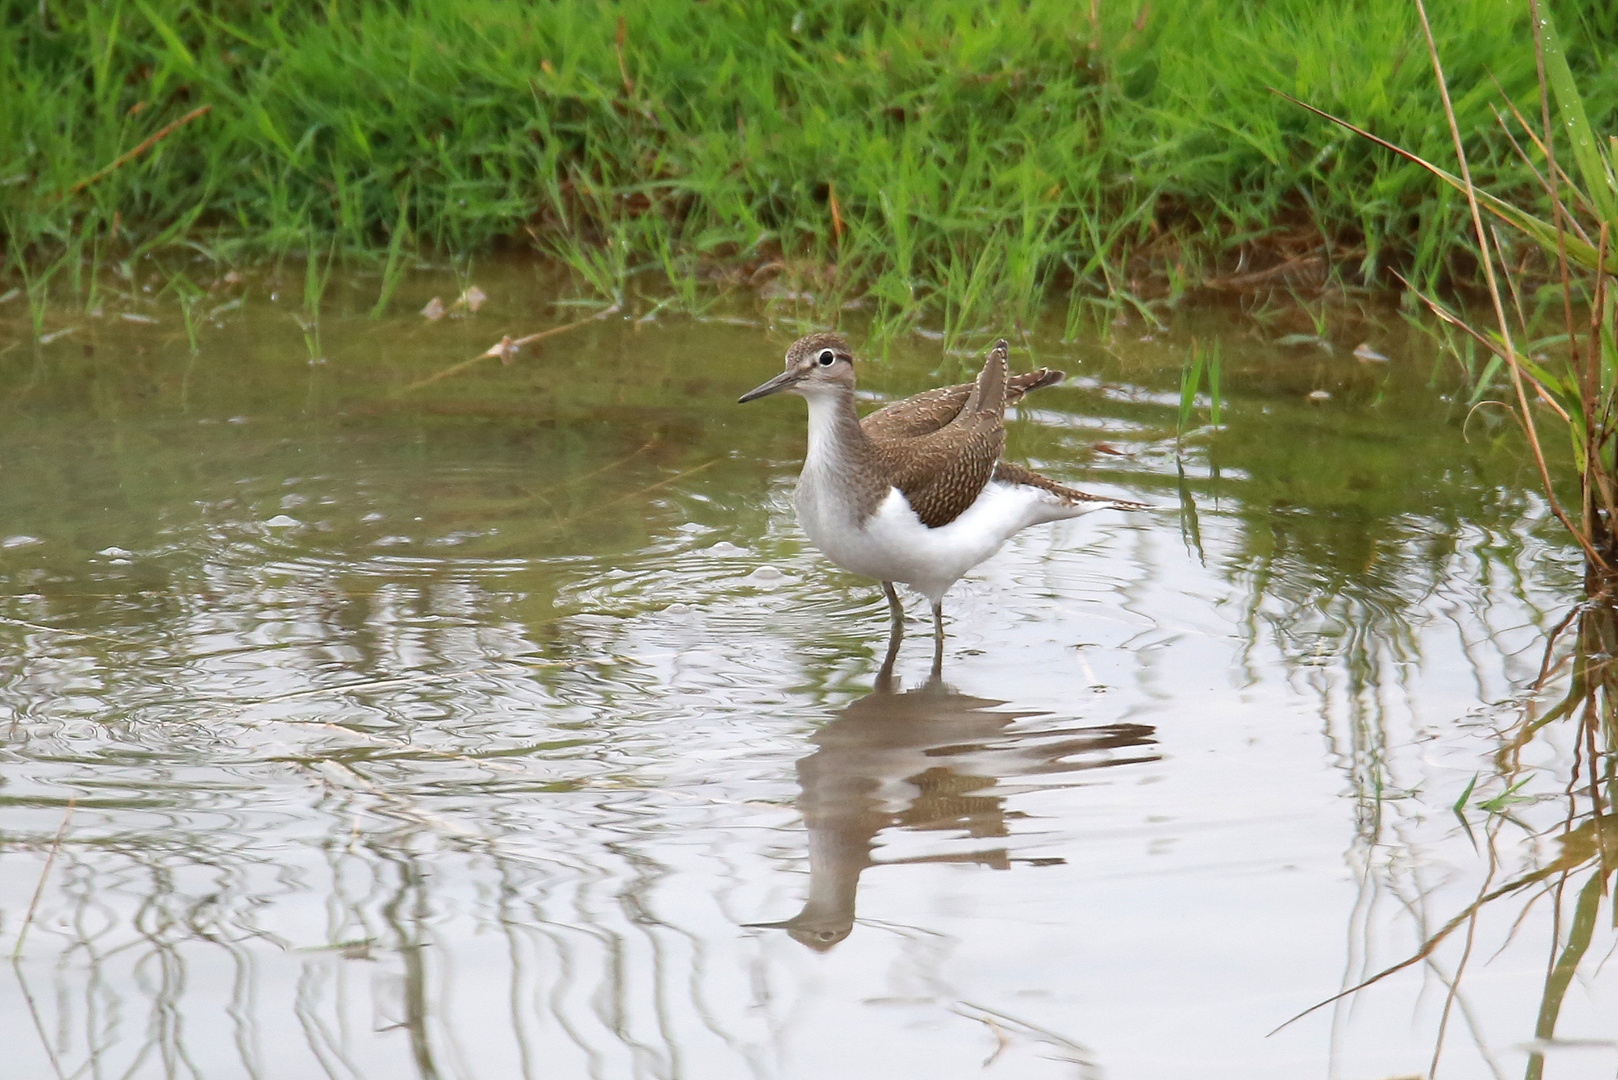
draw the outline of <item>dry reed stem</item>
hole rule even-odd
[[[62,820],[57,830],[35,889],[16,943],[11,955],[13,961],[17,960],[24,946],[28,932],[66,828],[76,804],[76,795],[68,799]]]
[[[1493,250],[1483,225],[1477,194],[1441,61],[1432,32],[1424,0],[1415,0],[1457,158],[1476,239],[1479,247],[1486,284],[1496,316],[1518,405],[1521,422],[1537,467],[1548,504],[1557,518],[1578,542],[1592,562],[1604,570],[1611,569],[1581,529],[1576,528],[1556,497],[1524,384],[1523,373],[1512,338],[1494,266]]]
[[[629,454],[585,474],[562,481],[524,496],[524,501],[543,499],[547,494],[565,487],[574,486],[607,472],[613,471],[649,450],[658,443],[655,438]]]
[[[617,20],[614,44],[614,49],[625,95],[629,97],[634,95],[635,85],[628,72],[624,52],[627,35],[627,18],[621,14]]]
[[[1523,129],[1526,135],[1547,159],[1550,168],[1554,168],[1555,174],[1592,216],[1597,216],[1594,209],[1564,169],[1556,162],[1553,149],[1536,133],[1516,106],[1507,98],[1505,103]],[[1566,215],[1565,220],[1567,225],[1582,242],[1594,246],[1593,242],[1574,216]],[[1531,163],[1519,148],[1517,152],[1537,177],[1537,171],[1533,170]],[[1548,113],[1548,104],[1542,99],[1542,112]],[[1547,193],[1551,195],[1551,189],[1547,187]]]
[[[1479,344],[1509,364],[1510,359],[1501,347],[1434,299],[1423,293],[1396,271],[1388,271],[1414,295],[1426,305],[1431,313],[1442,321],[1469,335]],[[1529,373],[1523,376],[1534,389],[1537,397],[1564,421],[1571,423],[1571,418],[1540,381]],[[1483,402],[1482,404],[1496,404],[1510,409],[1505,402]]]
[[[1483,895],[1447,922],[1423,943],[1415,953],[1356,984],[1315,1004],[1293,1016],[1266,1034],[1272,1036],[1298,1020],[1334,1002],[1341,1000],[1390,976],[1429,958],[1443,941],[1485,905],[1495,900],[1546,879],[1556,873],[1559,868],[1555,863],[1550,866],[1515,879]]]
[[[140,155],[179,128],[197,119],[211,110],[212,104],[201,106],[182,117],[165,126],[131,150],[120,156],[107,166],[88,177],[74,184],[65,194],[77,194]]]
[[[105,635],[73,630],[45,625],[6,616],[0,616],[0,625],[11,625],[39,631],[75,637],[127,644],[128,639]]]
[[[1590,317],[1587,359],[1583,372],[1585,386],[1582,403],[1585,416],[1585,460],[1584,475],[1586,528],[1593,534],[1598,517],[1593,502],[1599,498],[1600,509],[1607,511],[1606,537],[1610,545],[1615,494],[1612,488],[1612,477],[1600,466],[1602,445],[1606,440],[1607,417],[1597,418],[1595,411],[1599,387],[1599,359],[1601,355],[1601,336],[1607,289],[1607,274],[1598,271]],[[1604,221],[1600,227],[1598,265],[1604,266],[1610,239],[1610,225]],[[1570,342],[1574,339],[1570,305],[1568,322]],[[1570,291],[1564,288],[1564,297]]]
[[[396,393],[403,394],[411,392],[456,374],[481,360],[493,357],[503,357],[508,351],[512,352],[524,345],[582,327],[590,322],[605,318],[620,311],[620,305],[614,304],[609,307],[586,318],[513,340],[507,338],[483,353],[464,361],[460,362],[405,387]]]

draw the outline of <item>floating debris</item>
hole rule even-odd
[[[420,313],[429,320],[435,322],[445,318],[447,310],[439,297],[435,296],[423,308]]]
[[[498,357],[504,366],[510,366],[514,361],[520,346],[508,335],[504,335],[501,341],[482,354],[483,357]]]
[[[758,296],[765,301],[775,300],[793,302],[814,303],[816,294],[806,291],[792,288],[783,284],[778,280],[772,280],[758,290]]]
[[[1362,362],[1389,362],[1390,358],[1370,347],[1368,343],[1361,342],[1353,351],[1353,356]]]
[[[1318,402],[1329,400],[1332,396],[1329,391],[1322,389],[1318,389],[1310,392],[1307,396],[1308,400]]]
[[[64,336],[72,333],[79,329],[78,327],[68,327],[40,335],[37,340],[38,344],[43,345],[48,344]]]
[[[159,321],[157,318],[132,312],[125,312],[118,315],[122,320],[133,323],[144,325],[158,325]]]
[[[1272,343],[1278,346],[1288,347],[1313,346],[1327,352],[1333,352],[1333,346],[1329,341],[1319,335],[1304,333],[1287,334],[1277,339]]]
[[[469,311],[475,314],[488,299],[487,295],[475,285],[468,288],[462,295],[459,302],[465,306]]]
[[[404,387],[401,394],[416,390],[462,371],[482,359],[492,356],[500,356],[506,363],[510,362],[507,356],[514,356],[517,349],[537,341],[578,328],[590,322],[608,317],[620,311],[619,305],[613,304],[592,315],[577,321],[512,340],[507,338],[479,355],[453,365]],[[422,313],[427,314],[439,300],[434,299]]]

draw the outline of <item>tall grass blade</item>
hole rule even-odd
[[[1618,193],[1614,189],[1614,176],[1598,145],[1586,112],[1582,95],[1574,80],[1553,21],[1540,0],[1536,29],[1543,58],[1546,80],[1555,97],[1560,117],[1566,130],[1583,184],[1581,191],[1587,196],[1601,222],[1618,226]]]
[[[1201,385],[1204,366],[1204,353],[1200,346],[1194,342],[1186,363],[1182,369],[1179,408],[1176,432],[1177,443],[1183,438],[1194,410],[1196,396]]]
[[[403,246],[407,230],[410,201],[410,189],[408,184],[398,197],[399,209],[390,237],[386,260],[384,265],[382,285],[377,300],[370,312],[371,319],[378,319],[384,314],[403,277]]]

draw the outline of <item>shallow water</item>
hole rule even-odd
[[[1068,344],[1036,327],[1013,360],[1067,368],[1069,382],[1031,397],[1014,422],[1009,452],[1065,480],[1160,507],[1028,530],[951,593],[944,686],[930,685],[924,603],[898,660],[899,690],[877,689],[886,609],[875,586],[832,569],[800,537],[788,501],[805,425],[795,399],[736,405],[802,328],[791,308],[735,303],[711,319],[647,318],[644,303],[547,340],[506,366],[491,358],[449,371],[495,342],[589,314],[553,304],[563,286],[519,267],[479,273],[490,303],[474,317],[427,322],[410,309],[456,287],[447,274],[413,276],[389,319],[367,320],[374,281],[332,295],[314,342],[271,282],[223,288],[193,356],[177,310],[133,292],[93,316],[52,308],[39,346],[21,300],[0,306],[0,718],[5,734],[0,946],[18,957],[0,981],[0,1035],[14,1076],[243,1077],[1385,1077],[1427,1075],[1447,1016],[1438,1076],[1516,1075],[1527,1068],[1559,900],[1508,896],[1430,958],[1267,1036],[1292,1015],[1400,959],[1485,890],[1552,862],[1571,739],[1547,729],[1505,817],[1476,807],[1503,792],[1490,760],[1576,584],[1576,563],[1497,420],[1450,401],[1428,345],[1394,320],[1330,311],[1334,349],[1286,343],[1290,323],[1203,311],[1151,332],[1137,320]],[[1545,1076],[1612,1075],[1614,992],[1592,961],[1566,996]],[[871,397],[914,392],[970,364],[920,335],[886,343],[860,372]],[[1221,344],[1226,412],[1176,448],[1179,370],[1191,340]],[[1361,364],[1349,351],[1363,339],[1393,360]]]

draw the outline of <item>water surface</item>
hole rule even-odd
[[[1508,898],[1430,958],[1267,1037],[1297,1012],[1403,958],[1483,891],[1553,861],[1570,740],[1551,728],[1526,751],[1531,781],[1494,815],[1477,804],[1502,793],[1492,760],[1577,575],[1519,452],[1489,413],[1469,421],[1424,339],[1392,319],[1327,308],[1330,345],[1298,343],[1290,318],[1183,312],[1158,329],[1130,319],[1065,344],[1054,327],[1019,336],[1013,362],[1065,367],[1071,379],[1028,400],[1014,422],[1008,452],[1066,481],[1160,507],[1028,530],[952,592],[943,684],[931,684],[923,602],[889,687],[878,684],[886,609],[874,585],[834,570],[803,540],[789,506],[805,421],[794,398],[736,406],[735,397],[773,373],[806,313],[736,301],[701,318],[657,316],[643,301],[521,352],[449,370],[498,341],[581,318],[564,285],[521,267],[479,273],[490,302],[473,317],[427,321],[412,311],[453,277],[417,274],[384,320],[366,319],[375,281],[335,291],[312,338],[273,281],[221,286],[193,353],[178,310],[133,290],[100,308],[51,307],[39,345],[23,301],[0,305],[0,715],[4,734],[0,945],[18,957],[0,983],[0,1037],[17,1076],[237,1077],[1368,1078],[1427,1075],[1444,1029],[1438,1076],[1513,1076],[1527,1068],[1559,899]],[[1545,1076],[1612,1075],[1612,991],[1593,964],[1567,995]],[[920,333],[877,345],[860,378],[873,400],[953,379],[972,362]],[[1215,431],[1203,407],[1178,446],[1179,373],[1192,339],[1220,344],[1226,409]],[[1356,361],[1359,340],[1391,361]]]

